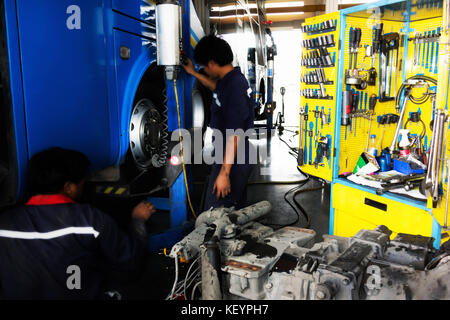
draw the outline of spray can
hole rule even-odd
[[[401,157],[405,157],[409,155],[410,153],[410,145],[411,143],[408,137],[409,133],[409,130],[407,129],[402,129],[399,131],[400,137],[401,135],[400,141],[398,145]]]

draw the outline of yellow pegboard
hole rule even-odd
[[[350,126],[341,127],[341,139],[339,165],[339,174],[353,171],[360,155],[366,149],[369,132],[369,120],[363,117],[354,119],[355,125],[350,133]],[[351,28],[361,28],[361,40],[357,58],[357,69],[369,70],[372,67],[370,58],[365,58],[365,48],[367,45],[372,46],[372,29],[376,23],[383,23],[383,33],[398,32],[405,26],[402,22],[388,21],[376,21],[372,19],[367,19],[351,17],[347,17],[346,22],[346,34],[349,35]],[[378,126],[377,117],[389,113],[395,113],[395,101],[390,101],[382,103],[378,101],[375,107],[374,114],[371,118],[370,135],[375,134],[379,150],[388,146],[394,134],[395,129],[395,125],[386,125],[384,135],[382,126]],[[347,86],[344,81],[342,90],[351,90],[353,93],[362,94],[363,99],[359,99],[358,111],[368,111],[368,103],[369,97],[373,94],[379,97],[379,54],[375,60],[374,67],[377,72],[376,86],[369,86],[364,90],[359,90],[352,86]],[[400,86],[402,80],[401,76],[403,49],[401,40],[398,52],[398,60],[396,53],[391,56],[391,61],[395,59],[397,73],[392,72],[393,77],[389,78],[391,91],[387,91],[387,96],[395,97],[396,88]],[[345,54],[344,57],[344,75],[349,66],[350,59],[349,52],[349,36],[347,36],[344,45]]]
[[[450,75],[450,53],[448,29],[442,15],[445,10],[435,4],[428,8],[412,5],[414,13],[407,29],[408,24],[404,22],[386,20],[376,21],[355,15],[346,17],[346,24],[340,27],[346,28],[346,40],[344,44],[344,75],[349,66],[349,54],[348,49],[350,28],[357,27],[362,29],[362,36],[357,59],[358,68],[366,70],[371,67],[369,59],[364,59],[364,49],[366,45],[372,45],[372,28],[375,23],[383,23],[383,34],[390,32],[398,32],[400,36],[400,45],[397,64],[394,68],[397,72],[397,82],[390,87],[394,90],[389,95],[395,97],[397,91],[402,84],[402,80],[418,74],[427,76],[437,80],[437,86],[431,85],[431,89],[436,93],[434,99],[430,98],[423,104],[418,105],[408,101],[403,126],[408,118],[410,112],[420,112],[421,118],[425,124],[426,136],[422,143],[426,145],[425,150],[429,148],[432,134],[430,124],[435,108],[447,109],[450,104],[449,97]],[[379,224],[383,222],[392,226],[398,225],[396,232],[406,232],[430,235],[433,229],[434,236],[441,233],[441,242],[446,241],[450,238],[443,227],[446,214],[446,202],[448,175],[446,161],[450,159],[450,129],[446,132],[445,151],[440,165],[441,197],[437,208],[433,208],[430,201],[422,208],[411,209],[407,207],[409,200],[399,201],[390,200],[383,197],[377,197],[382,201],[389,202],[399,212],[403,212],[407,216],[391,213],[399,217],[394,220],[375,215],[371,216],[363,206],[358,206],[353,198],[360,192],[364,197],[371,194],[363,191],[348,187],[343,188],[337,184],[333,187],[334,229],[335,234],[345,235],[361,228]],[[352,172],[360,155],[366,149],[368,133],[368,121],[363,119],[357,119],[355,130],[350,135],[349,128],[341,127],[339,167],[338,173]],[[371,134],[376,134],[379,147],[378,152],[382,149],[390,146],[397,125],[386,126],[384,134],[382,128],[378,126],[376,119],[383,114],[391,113],[398,114],[395,108],[395,100],[383,103],[378,102],[375,110],[376,116],[372,118]],[[415,34],[428,36],[441,33],[438,41],[431,42],[427,41],[422,42],[419,52],[418,43],[412,40],[404,42],[404,38],[414,39]],[[376,86],[361,90],[369,97],[373,93],[379,96],[379,78],[377,77]],[[412,134],[420,134],[423,126],[409,123],[408,127]],[[412,95],[417,99],[425,92],[426,88],[413,88]],[[376,58],[375,67],[379,76],[379,57]],[[404,49],[408,52],[406,61],[403,61]],[[344,197],[351,192],[352,200]],[[349,88],[344,83],[341,91]],[[399,231],[400,225],[405,230]],[[410,221],[406,224],[402,223],[406,220]],[[341,192],[339,199],[337,193]],[[382,134],[383,140],[379,141]],[[352,86],[352,90],[358,91]]]
[[[323,22],[332,19],[335,23],[335,28],[331,30],[309,34],[305,32],[302,34],[304,39],[314,39],[324,35],[333,35],[335,43],[335,45],[326,47],[332,59],[334,58],[334,67],[329,67],[323,68],[325,74],[325,78],[329,81],[324,87],[326,94],[333,97],[331,99],[311,99],[300,96],[300,106],[304,108],[308,107],[308,119],[306,125],[308,130],[312,132],[312,137],[305,133],[305,122],[304,117],[299,116],[303,122],[302,142],[305,153],[305,159],[306,163],[299,167],[305,172],[311,175],[330,181],[332,180],[333,162],[333,152],[336,111],[336,102],[337,70],[338,44],[340,28],[340,16],[339,12],[327,14],[306,19],[303,26],[310,26],[319,25]],[[315,165],[318,143],[316,140],[322,137],[328,137],[329,155],[329,159],[325,158],[319,164]],[[306,83],[302,80],[305,74],[319,68],[309,68],[302,65],[301,72],[300,90],[309,89],[318,90],[320,85]],[[325,112],[328,124],[324,124],[319,116],[321,111]],[[302,47],[302,57],[310,53],[315,50]]]

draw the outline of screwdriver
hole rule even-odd
[[[359,98],[358,94],[354,93],[352,95],[351,115],[352,119],[351,123],[350,132],[352,132],[354,124],[353,124],[356,114],[356,109],[358,105],[359,99]]]
[[[355,55],[354,60],[354,68],[352,69],[356,69],[357,59],[358,52],[358,48],[360,43],[361,37],[361,29],[359,28],[357,28],[355,34],[354,52]]]
[[[369,141],[370,137],[371,125],[372,119],[371,119],[374,112],[377,101],[377,96],[374,94],[372,94],[369,99],[369,125],[367,142],[366,147],[366,151],[368,151]]]

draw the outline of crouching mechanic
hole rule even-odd
[[[184,66],[185,71],[194,76],[205,86],[214,92],[212,97],[210,127],[220,132],[223,142],[220,146],[214,143],[214,156],[218,154],[223,155],[223,161],[213,163],[205,201],[205,210],[224,206],[239,209],[246,206],[248,180],[256,160],[249,156],[255,153],[253,147],[249,142],[248,136],[237,132],[245,133],[249,129],[253,128],[254,120],[254,104],[251,98],[251,90],[245,77],[239,67],[234,68],[232,64],[233,60],[233,53],[228,43],[224,40],[213,35],[209,35],[202,38],[198,43],[194,51],[194,60],[203,67],[207,76],[197,72],[189,58]],[[227,134],[227,131],[235,132],[237,134]]]
[[[149,202],[141,202],[132,211],[131,229],[129,234],[120,230],[112,218],[92,206],[75,202],[79,198],[88,172],[89,160],[80,152],[58,148],[51,148],[35,155],[30,160],[28,170],[28,185],[31,197],[26,204],[9,210],[0,214],[0,299],[105,299],[105,273],[109,271],[129,271],[138,270],[143,261],[147,236],[145,223],[156,209]]]

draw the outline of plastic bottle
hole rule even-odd
[[[372,134],[371,137],[369,144],[369,146],[368,153],[375,157],[376,157],[378,153],[376,143],[376,135],[374,134]]]
[[[400,133],[401,138],[399,143],[398,145],[401,157],[407,157],[410,153],[410,142],[408,137],[409,131],[410,130],[405,129],[401,129],[399,133]]]

